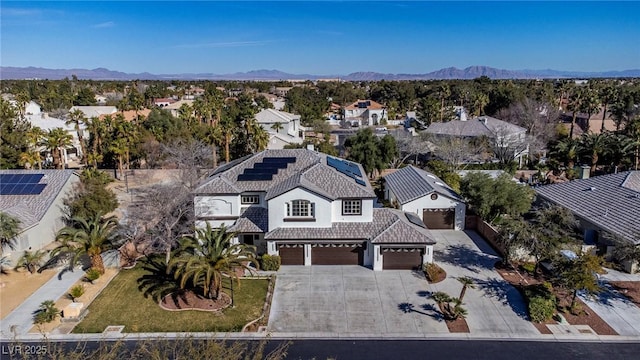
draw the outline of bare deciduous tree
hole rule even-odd
[[[468,162],[478,160],[482,158],[486,149],[483,145],[481,141],[474,141],[458,136],[429,136],[429,142],[433,145],[434,149],[433,153],[449,165],[449,170],[454,172],[463,169]]]

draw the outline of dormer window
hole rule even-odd
[[[362,201],[358,199],[358,200],[352,199],[354,200],[343,200],[342,203],[342,214],[345,215],[361,215],[362,213]]]
[[[242,195],[241,198],[241,204],[245,205],[258,204],[260,203],[259,195]]]
[[[305,217],[308,218],[312,218],[315,216],[314,212],[313,205],[310,201],[306,200],[293,200],[286,204],[286,217],[301,218]]]

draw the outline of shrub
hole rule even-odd
[[[33,320],[35,324],[42,324],[51,322],[56,319],[56,317],[60,315],[60,310],[55,307],[55,302],[52,300],[46,300],[41,303],[38,310],[34,314]]]
[[[528,309],[531,320],[535,322],[542,322],[552,318],[556,309],[556,298],[547,284],[540,284],[527,287],[524,291],[524,294],[528,304]]]
[[[521,265],[522,270],[526,271],[528,273],[533,275],[535,270],[536,264],[534,263],[528,262]]]
[[[266,254],[261,257],[261,269],[265,271],[275,271],[279,270],[281,264],[281,260],[280,256],[276,255],[272,255]]]
[[[77,298],[81,297],[85,292],[85,289],[83,285],[79,284],[71,288],[69,292],[69,297],[73,300],[71,301],[75,302]]]
[[[437,265],[433,263],[428,263],[426,264],[425,264],[423,269],[426,275],[428,281],[434,283],[441,281],[446,277],[446,273],[445,272],[442,268]]]
[[[92,283],[100,277],[101,275],[99,270],[95,268],[90,268],[86,273],[86,280]]]

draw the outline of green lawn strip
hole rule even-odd
[[[145,270],[138,268],[121,271],[92,303],[89,307],[87,316],[74,328],[73,333],[101,333],[108,325],[125,325],[124,332],[223,332],[240,331],[245,324],[260,316],[266,296],[269,280],[265,279],[252,280],[244,279],[240,281],[240,286],[234,283],[235,301],[235,308],[228,308],[219,313],[196,311],[181,311],[175,312],[163,310],[152,298],[145,298],[142,292],[138,290],[137,279],[144,274]],[[225,292],[230,293],[227,287],[225,283]]]

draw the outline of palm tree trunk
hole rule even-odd
[[[592,156],[591,165],[591,174],[593,174],[595,172],[597,163],[599,158],[598,154],[597,152],[593,152]]]
[[[118,179],[120,179],[121,180],[124,173],[123,157],[122,155],[118,155],[118,164],[119,170]]]
[[[216,167],[217,169],[217,147],[215,143],[212,146],[213,165],[214,170]]]
[[[230,159],[230,144],[231,140],[229,135],[225,135],[225,159],[226,163],[229,163]]]
[[[572,299],[570,306],[571,309],[574,309],[576,301],[577,295],[578,290],[576,288],[573,292]]]
[[[605,102],[604,106],[603,117],[602,119],[601,132],[604,132],[605,128],[605,121],[607,109],[607,105]]]
[[[466,293],[467,289],[467,285],[465,284],[464,284],[461,290],[459,297],[460,301],[462,301]]]
[[[570,130],[569,139],[571,139],[573,138],[574,128],[577,116],[577,114],[574,110],[573,114],[571,126]]]
[[[92,255],[90,256],[92,267],[98,270],[100,274],[104,274],[105,273],[105,269],[104,264],[102,258],[100,254],[96,254],[98,255]]]

